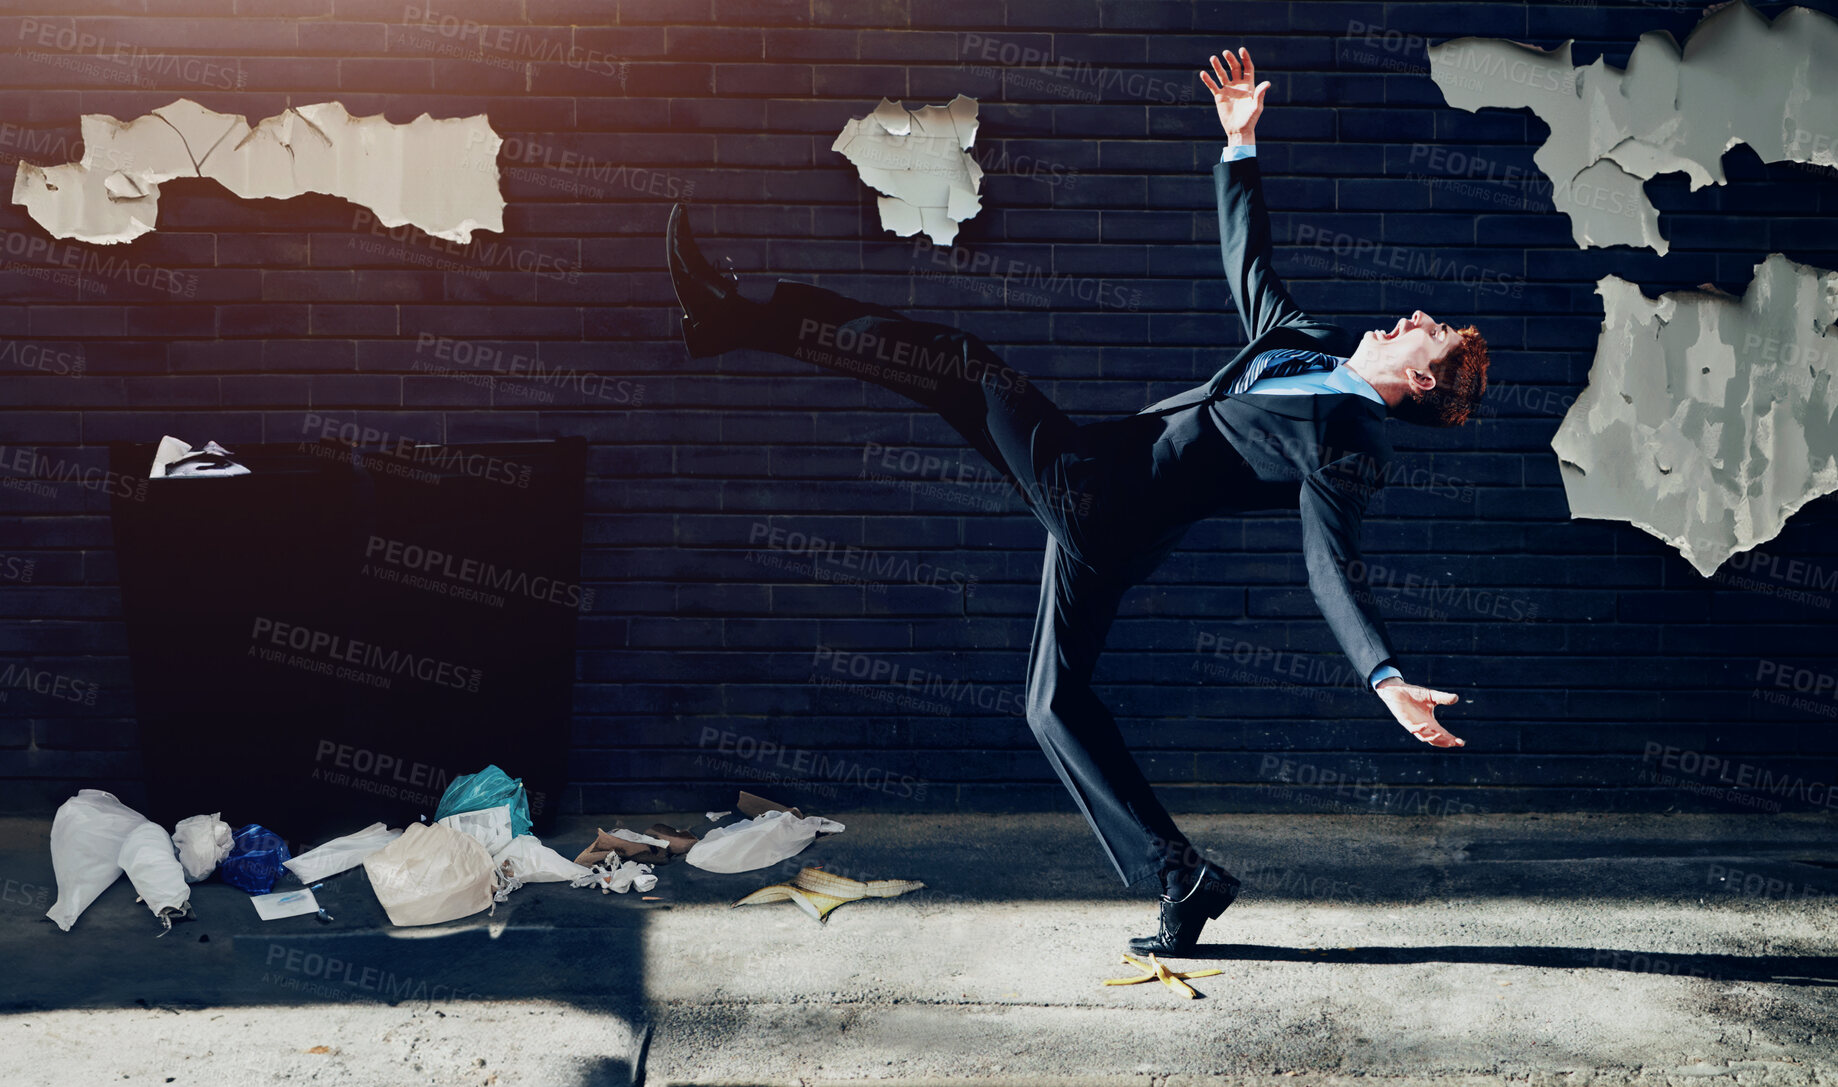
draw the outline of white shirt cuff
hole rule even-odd
[[[1220,162],[1228,162],[1246,158],[1256,157],[1256,144],[1246,145],[1226,146],[1222,152]]]

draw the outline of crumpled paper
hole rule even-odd
[[[207,879],[233,848],[233,833],[229,824],[221,819],[220,812],[207,815],[199,815],[180,820],[175,826],[171,836],[187,882],[195,883]]]
[[[603,893],[625,893],[635,889],[641,893],[647,893],[656,887],[657,877],[652,871],[652,866],[634,861],[625,861],[616,865],[602,863],[593,865],[589,873],[571,881],[571,887],[598,887]]]

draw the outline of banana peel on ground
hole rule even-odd
[[[1130,985],[1158,979],[1185,999],[1194,999],[1199,994],[1187,984],[1185,979],[1223,974],[1222,970],[1216,968],[1183,972],[1171,971],[1152,952],[1146,961],[1124,953],[1121,961],[1135,966],[1146,972],[1138,976],[1104,980],[1103,985]]]
[[[814,919],[824,922],[831,911],[842,904],[867,898],[892,898],[926,886],[921,882],[905,880],[884,880],[862,881],[833,874],[816,867],[806,867],[800,871],[791,883],[771,885],[760,889],[733,903],[733,907],[781,901],[791,901]]]
[[[789,900],[814,919],[824,921],[829,913],[838,906],[851,900],[804,890],[789,884],[778,884],[762,888],[734,903],[733,906],[750,905]]]

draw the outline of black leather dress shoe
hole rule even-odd
[[[686,209],[681,203],[672,207],[666,234],[667,261],[674,290],[684,311],[683,328],[684,339],[692,357],[705,357],[720,354],[742,345],[740,335],[757,317],[757,305],[739,294],[736,276],[719,272],[699,252],[689,226]]]
[[[1238,897],[1240,882],[1207,861],[1197,870],[1195,884],[1178,900],[1165,893],[1159,899],[1159,927],[1155,935],[1131,938],[1129,949],[1136,954],[1181,955],[1192,949],[1206,922],[1219,916]]]

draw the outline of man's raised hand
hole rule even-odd
[[[1439,747],[1462,746],[1466,743],[1448,732],[1435,721],[1434,710],[1437,705],[1453,704],[1459,700],[1457,695],[1411,684],[1395,677],[1384,680],[1375,690],[1399,722],[1418,739]]]
[[[1254,126],[1263,109],[1265,94],[1271,85],[1269,81],[1257,84],[1253,65],[1247,49],[1241,47],[1236,55],[1228,51],[1221,55],[1210,57],[1213,73],[1200,70],[1200,77],[1213,94],[1219,118],[1227,136],[1235,143],[1254,143]]]

